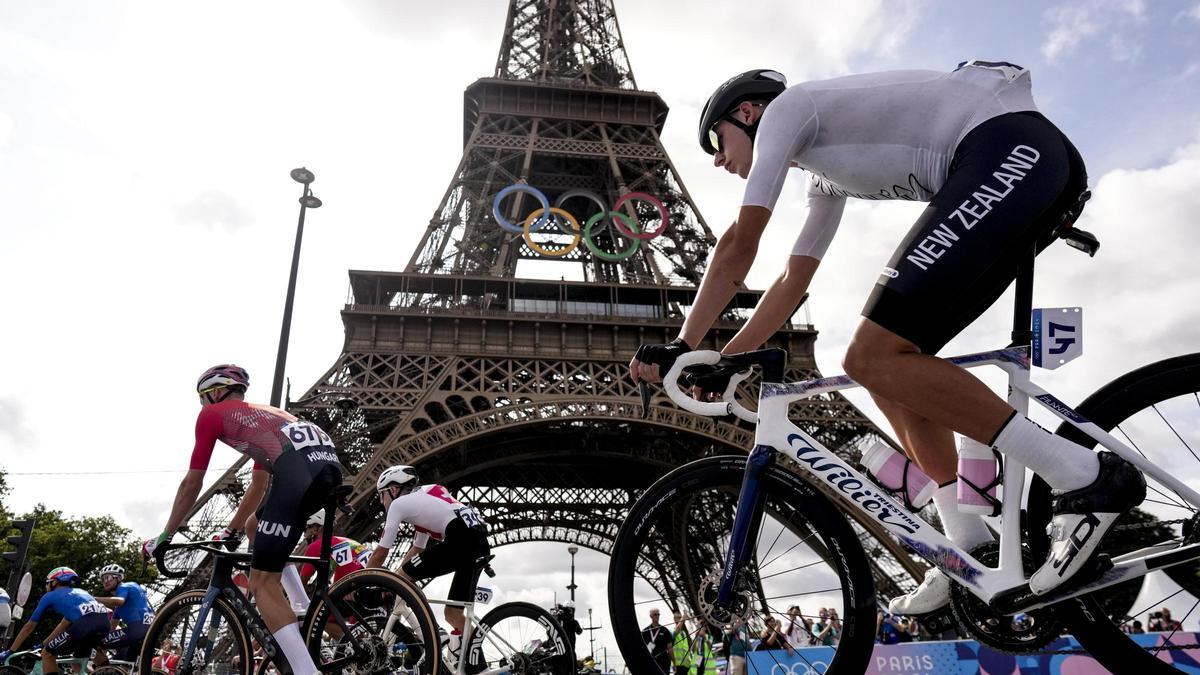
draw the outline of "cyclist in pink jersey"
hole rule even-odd
[[[251,529],[252,556],[249,590],[254,594],[259,611],[297,675],[310,675],[318,671],[301,638],[298,623],[279,581],[287,559],[301,537],[306,517],[324,507],[330,493],[342,482],[342,470],[330,437],[316,425],[274,407],[244,402],[244,394],[249,384],[248,373],[236,365],[224,364],[206,370],[196,384],[202,407],[196,422],[195,442],[188,471],[179,487],[164,532],[143,544],[143,553],[148,557],[176,532],[197,500],[213,449],[217,440],[254,459],[254,470],[244,496],[225,531],[219,536],[235,548],[243,530]]]
[[[333,536],[331,555],[333,567],[333,581],[337,581],[348,574],[365,568],[373,549],[354,540],[339,536]],[[325,521],[324,511],[319,511],[309,516],[304,533],[305,540],[308,544],[303,555],[313,557],[319,556],[321,547],[321,534]],[[298,570],[302,580],[306,585],[317,569],[312,564],[306,563]]]

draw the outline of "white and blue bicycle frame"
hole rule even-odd
[[[718,363],[722,357],[716,351],[697,351],[680,356],[664,380],[664,388],[675,403],[694,413],[712,416],[735,415],[756,425],[755,446],[749,457],[715,606],[727,610],[735,596],[736,578],[751,560],[762,513],[761,477],[778,452],[795,460],[813,483],[824,483],[841,495],[840,502],[859,513],[859,519],[874,519],[913,551],[999,611],[1010,614],[1030,610],[1101,589],[1152,571],[1200,558],[1200,542],[1186,545],[1170,542],[1149,547],[1112,559],[1112,567],[1090,582],[1035,596],[1029,589],[1022,562],[1020,513],[1027,467],[1009,457],[1004,464],[998,567],[987,567],[958,546],[788,419],[788,404],[812,396],[859,386],[846,375],[787,384],[762,383],[757,413],[744,408],[732,397],[737,385],[746,375],[734,377],[721,402],[700,402],[681,392],[676,381],[683,369],[693,365]],[[959,367],[996,366],[1008,374],[1008,403],[1020,413],[1027,414],[1030,398],[1174,492],[1190,507],[1200,509],[1200,494],[1082,416],[1030,380],[1029,348],[1018,347],[946,359]]]

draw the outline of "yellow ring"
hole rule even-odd
[[[523,224],[523,236],[526,243],[531,249],[542,255],[550,257],[562,257],[573,251],[579,244],[582,238],[579,222],[571,214],[560,208],[553,207],[549,209],[551,215],[556,215],[566,219],[574,231],[574,238],[572,242],[560,249],[554,250],[546,249],[532,240],[531,235],[531,227],[544,210],[539,208],[528,215]],[[539,230],[544,233],[544,230]]]

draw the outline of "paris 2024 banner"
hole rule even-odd
[[[1034,673],[1041,675],[1108,675],[1109,671],[1084,653],[1062,653],[1079,649],[1079,644],[1072,638],[1064,638],[1047,645],[1046,653],[1034,655],[1015,655],[994,651],[973,641],[920,642],[892,645],[877,645],[866,675],[1024,675]],[[773,675],[822,675],[833,656],[833,649],[829,647],[815,647],[798,650],[790,658],[784,651],[767,651],[753,652],[748,655],[752,666],[748,671]],[[1161,657],[1183,673],[1200,675],[1200,654],[1192,654],[1186,650],[1169,650],[1161,653]],[[1167,637],[1168,633],[1150,633],[1132,636],[1134,640],[1146,647],[1159,646]],[[1177,633],[1171,636],[1171,642],[1182,644],[1196,644],[1200,635],[1191,633]]]

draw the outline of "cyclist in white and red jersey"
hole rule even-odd
[[[143,544],[143,553],[149,558],[157,546],[171,538],[197,500],[215,443],[219,440],[255,460],[250,485],[222,537],[234,545],[248,524],[253,528],[250,590],[256,598],[257,608],[282,649],[296,675],[314,674],[317,669],[302,640],[295,614],[285,596],[279,579],[289,556],[302,535],[306,517],[324,507],[330,493],[342,482],[342,470],[330,437],[316,425],[271,406],[246,403],[243,398],[250,381],[245,369],[226,363],[206,370],[196,384],[202,407],[195,426],[195,441],[189,470],[180,485],[164,532]]]
[[[722,236],[678,338],[668,345],[643,345],[629,364],[633,381],[659,382],[678,356],[698,345],[744,281],[791,168],[806,171],[808,212],[785,270],[766,292],[751,319],[723,350],[731,354],[758,348],[793,315],[841,222],[847,199],[923,201],[929,204],[903,237],[870,294],[842,365],[848,374],[869,391],[894,428],[908,456],[941,486],[933,496],[948,538],[968,550],[993,538],[981,516],[957,511],[955,432],[1010,455],[1042,476],[1055,492],[1049,557],[1028,581],[1031,592],[1042,595],[1079,573],[1117,519],[1145,498],[1145,478],[1129,463],[1110,452],[1097,453],[1050,433],[1010,406],[970,373],[935,356],[943,346],[985,311],[1014,280],[1022,263],[1054,241],[1057,228],[1080,211],[1088,180],[1082,158],[1065,134],[1036,110],[1029,71],[1006,62],[967,61],[951,71],[909,70],[862,74],[786,86],[784,76],[772,70],[752,70],[730,78],[713,93],[702,112],[697,138],[716,166],[747,180],[738,218]],[[950,602],[950,582],[944,573],[934,568],[915,592],[892,601],[893,613],[916,614],[932,611]],[[702,391],[723,391],[716,381]]]
[[[490,550],[487,540],[487,526],[474,509],[457,501],[445,487],[436,484],[420,485],[418,476],[412,466],[399,465],[383,470],[377,481],[377,490],[387,513],[383,534],[369,562],[370,567],[381,567],[395,542],[400,525],[407,522],[415,528],[412,543],[401,562],[401,573],[413,579],[430,578],[453,572],[448,599],[455,601],[470,601]],[[463,609],[446,605],[445,616],[453,628],[451,636],[451,651],[455,651],[465,623]],[[430,540],[438,543],[430,547]]]
[[[336,535],[332,537],[331,562],[333,574],[332,580],[337,581],[348,574],[366,568],[373,549],[352,539]],[[321,549],[321,535],[325,520],[324,511],[318,511],[310,516],[306,524],[304,535],[305,540],[308,544],[303,555],[311,557],[319,557]],[[303,582],[307,583],[317,570],[311,563],[305,563],[298,572]]]

